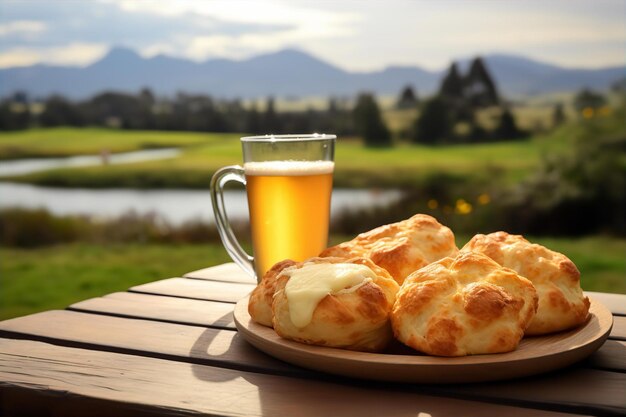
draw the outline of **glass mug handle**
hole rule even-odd
[[[243,249],[236,238],[228,220],[225,209],[223,194],[223,189],[225,184],[231,181],[239,182],[245,186],[246,182],[243,167],[236,165],[224,167],[215,172],[211,180],[210,189],[212,203],[217,229],[225,248],[233,260],[252,277],[255,277],[254,264],[253,257],[247,254]]]

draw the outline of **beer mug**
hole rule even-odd
[[[319,254],[327,245],[332,184],[335,135],[319,134],[302,135],[271,135],[243,137],[241,141],[243,152],[243,167],[236,165],[222,168],[215,173],[211,181],[211,197],[217,228],[225,248],[233,260],[259,282],[265,272],[277,262],[287,259],[301,261]],[[226,214],[223,195],[223,186],[230,181],[240,182],[246,186],[249,210],[253,253],[254,257],[247,254],[242,248],[234,235]]]

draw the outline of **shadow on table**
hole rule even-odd
[[[355,380],[309,371],[277,360],[259,351],[237,334],[233,338],[229,330],[218,332],[208,328],[191,347],[190,356],[196,359],[206,359],[207,365],[191,364],[193,374],[197,379],[210,383],[233,383],[233,393],[241,392],[239,399],[242,412],[249,414],[314,416],[325,415],[391,415],[401,417],[454,416],[484,416],[486,412],[511,412],[509,407],[492,404],[477,408],[475,403],[452,398],[440,398],[422,394],[416,389],[397,389],[399,385]],[[220,333],[229,336],[220,341]],[[226,314],[220,321],[228,318]],[[532,414],[533,410],[524,410]],[[207,383],[207,390],[212,389]],[[210,366],[217,362],[217,366]]]

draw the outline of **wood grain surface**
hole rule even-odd
[[[626,372],[626,341],[607,340],[601,348],[588,358],[586,364],[592,367],[620,372]]]
[[[607,307],[613,314],[613,315],[626,316],[626,304],[624,300],[625,295],[621,294],[617,294],[597,292],[584,292],[589,297],[593,297]]]
[[[136,293],[121,292],[109,294],[103,297],[89,299],[69,306],[71,310],[104,314],[133,318],[141,318],[167,322],[224,328],[235,330],[235,326],[232,315],[233,307],[231,303],[208,301]]]
[[[80,416],[129,415],[138,416],[167,415],[272,416],[379,415],[410,416],[505,415],[509,416],[562,415],[555,412],[591,415],[625,415],[626,409],[626,297],[617,294],[589,293],[592,298],[609,307],[614,314],[614,324],[608,341],[588,359],[566,369],[539,376],[497,382],[433,385],[385,382],[368,382],[306,370],[275,359],[255,349],[234,329],[233,304],[248,294],[254,286],[253,281],[233,263],[186,273],[184,278],[173,278],[134,287],[128,292],[120,292],[76,303],[64,311],[51,311],[0,322],[0,415],[59,415]],[[486,372],[483,366],[475,373]]]
[[[184,274],[184,277],[191,278],[240,283],[251,284],[256,285],[256,280],[247,274],[238,266],[234,263],[228,263],[220,265],[202,269]]]
[[[252,284],[243,284],[204,280],[181,278],[172,278],[136,286],[131,288],[130,291],[135,292],[186,298],[227,302],[234,303],[241,299],[251,292],[254,287]]]
[[[556,416],[560,414],[530,409],[450,398],[443,399],[416,392],[408,392],[380,387],[357,386],[245,372],[200,365],[196,365],[138,356],[56,346],[38,342],[19,340],[4,340],[0,347],[0,386],[3,392],[2,405],[6,414],[17,411],[22,414],[103,416],[108,415],[195,415],[204,414],[220,416],[382,416],[391,415],[400,417],[431,416],[483,416],[487,415],[526,416]]]
[[[612,330],[609,336],[614,339],[626,340],[626,317],[622,316],[614,316],[614,322]]]
[[[224,367],[246,369],[252,371],[302,375],[310,372],[290,366],[263,353],[246,343],[241,343],[239,334],[234,331],[124,318],[57,310],[45,312],[0,322],[0,336],[28,338],[67,346],[118,352],[197,363],[211,364]]]

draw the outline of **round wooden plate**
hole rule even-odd
[[[274,357],[302,367],[344,376],[383,381],[422,383],[462,383],[488,381],[515,378],[546,372],[567,366],[588,356],[599,348],[609,335],[613,322],[612,313],[597,301],[591,300],[590,316],[586,324],[573,330],[545,336],[524,338],[516,350],[508,353],[448,358],[423,355],[408,348],[395,348],[403,353],[368,353],[302,344],[281,338],[272,329],[253,322],[248,313],[248,297],[237,302],[234,313],[235,323],[241,335],[256,348]]]

